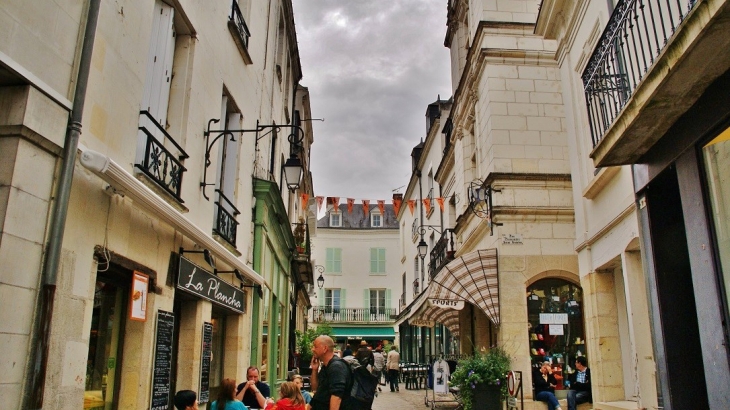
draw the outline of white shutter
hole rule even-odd
[[[237,179],[237,174],[238,170],[240,145],[242,139],[240,134],[234,136],[235,141],[231,141],[231,136],[226,134],[225,141],[225,158],[223,163],[221,189],[226,197],[230,200],[235,203],[235,187]],[[227,118],[227,124],[226,129],[240,129],[241,115],[239,112],[234,114],[229,114]]]

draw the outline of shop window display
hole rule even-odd
[[[556,390],[561,390],[569,388],[567,380],[569,375],[575,372],[574,364],[576,356],[586,356],[585,343],[585,335],[583,323],[583,308],[582,291],[579,286],[561,279],[542,279],[527,288],[528,330],[529,344],[533,370],[538,372],[542,362],[548,361],[552,364],[553,372],[558,382]]]

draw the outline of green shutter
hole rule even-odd
[[[326,260],[325,271],[328,272],[333,272],[333,248],[326,248]]]
[[[342,309],[347,308],[346,301],[346,289],[340,289],[340,308]]]
[[[340,248],[335,248],[333,258],[334,256],[334,262],[333,264],[334,272],[341,273],[342,271],[341,265],[342,259],[342,249]]]
[[[377,260],[377,248],[370,248],[370,272],[373,273],[377,273],[377,269],[378,265]]]
[[[364,289],[363,292],[363,307],[367,309],[368,308],[370,308],[370,290],[368,289]]]
[[[385,267],[385,248],[379,248],[379,273],[384,273],[386,272]]]
[[[385,292],[385,304],[386,312],[389,312],[391,308],[391,289],[387,288]]]
[[[317,295],[319,307],[324,307],[325,305],[325,296],[324,291],[323,289],[319,289]]]

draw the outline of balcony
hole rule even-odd
[[[240,213],[230,200],[223,194],[223,192],[218,189],[214,191],[218,194],[218,201],[215,202],[216,210],[216,224],[213,230],[213,232],[225,240],[235,248],[236,248],[236,238],[238,223],[235,217],[240,214]]]
[[[672,2],[667,0],[623,0],[618,2],[582,74],[590,131],[594,148],[591,154],[596,166],[633,164],[655,144],[687,109],[693,105],[711,83],[730,67],[730,42],[726,34],[730,31],[730,6],[726,3],[719,7],[709,6],[707,1]]]
[[[397,316],[397,309],[393,308],[342,308],[320,307],[315,307],[312,309],[313,315],[313,323],[320,323],[324,322],[333,323],[373,323],[392,322]]]
[[[143,156],[140,163],[135,164],[135,167],[156,183],[179,202],[183,203],[181,196],[181,189],[183,173],[188,170],[181,164],[183,160],[189,158],[187,154],[148,111],[141,111],[139,124],[140,138],[144,138],[144,145]],[[178,153],[174,154],[165,145],[171,146]],[[163,141],[158,140],[160,136]]]
[[[248,64],[252,64],[252,60],[248,51],[249,40],[251,36],[238,4],[238,0],[232,0],[231,14],[229,18],[228,25],[229,30],[231,33],[238,49],[241,54],[244,61]]]
[[[420,229],[419,231],[420,226],[418,218],[415,218],[412,224],[412,237],[414,241],[417,237],[420,231]]]
[[[454,246],[454,229],[445,229],[436,243],[430,253],[430,261],[428,266],[430,278],[433,279],[443,267],[449,262],[454,259],[454,255],[455,251]]]

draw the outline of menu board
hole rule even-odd
[[[199,403],[206,403],[209,401],[210,379],[210,373],[212,353],[212,346],[213,324],[204,321],[203,330],[201,360],[201,371],[199,395]]]
[[[174,327],[174,313],[162,310],[158,310],[156,328],[156,336],[154,350],[154,355],[152,385],[151,410],[166,410],[171,407],[170,398],[170,384],[171,374]]]

